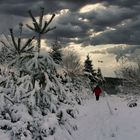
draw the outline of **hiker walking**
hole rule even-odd
[[[102,91],[100,87],[99,86],[98,84],[93,90],[93,93],[95,93],[96,99],[96,101],[98,101],[101,93]]]

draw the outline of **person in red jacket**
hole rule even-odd
[[[100,85],[98,85],[94,88],[93,93],[95,93],[96,99],[96,101],[98,101],[101,93],[102,91],[100,87],[98,86]]]

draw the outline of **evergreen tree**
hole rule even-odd
[[[54,43],[52,45],[52,50],[51,55],[53,59],[56,64],[61,64],[62,60],[62,54],[60,48],[61,50],[61,47],[60,42],[56,39]]]
[[[96,82],[96,72],[94,71],[97,71],[93,69],[92,60],[91,61],[89,55],[87,55],[87,57],[84,63],[84,71],[86,75],[88,75],[89,80],[90,78],[91,83],[90,83],[92,87],[92,84]]]
[[[93,70],[92,59],[91,61],[89,55],[87,55],[87,57],[84,63],[84,71],[89,73],[94,76],[96,75],[96,73],[94,69]]]
[[[104,81],[104,77],[103,76],[100,68],[97,69],[97,74],[98,82],[101,86],[102,85]]]
[[[102,73],[100,68],[98,68],[97,71],[97,77],[102,78]]]
[[[47,84],[44,82],[46,81],[42,80],[42,76],[44,80],[44,77],[45,77],[44,72],[50,71],[53,72],[55,71],[55,65],[53,60],[49,54],[47,53],[46,52],[46,56],[42,55],[40,51],[41,47],[42,36],[55,29],[57,27],[50,27],[50,25],[52,22],[55,16],[55,14],[52,14],[51,18],[47,21],[44,21],[44,8],[40,8],[40,13],[39,20],[36,19],[31,10],[28,11],[29,14],[31,19],[32,19],[32,23],[33,25],[31,26],[27,24],[26,25],[30,30],[34,31],[37,35],[36,37],[37,41],[37,52],[39,52],[35,54],[33,58],[29,61],[28,62],[26,66],[31,71],[32,71],[33,82],[35,85],[35,81],[40,81],[40,82],[41,87],[45,87],[43,86]]]
[[[0,57],[0,61],[4,64],[6,64],[10,67],[15,67],[17,71],[19,71],[21,77],[22,73],[24,73],[25,69],[25,63],[31,58],[34,56],[34,45],[33,47],[32,42],[35,37],[36,36],[34,36],[30,38],[25,41],[22,39],[22,35],[23,25],[21,22],[19,25],[19,36],[17,37],[15,36],[14,31],[11,27],[9,30],[10,32],[10,36],[5,36],[6,41],[2,40],[0,41],[3,45],[1,50],[2,50]],[[4,53],[5,55],[1,54]]]
[[[57,71],[61,73],[59,74],[53,73],[52,70],[56,66],[50,56],[48,54],[45,56],[41,54],[40,49],[41,36],[54,28],[47,28],[51,21],[52,21],[54,17],[53,15],[49,22],[45,22],[44,26],[42,29],[43,9],[42,10],[42,16],[40,17],[39,24],[33,16],[31,12],[29,12],[34,24],[34,28],[39,35],[38,43],[37,46],[32,46],[32,42],[35,37],[34,36],[29,39],[25,42],[22,38],[21,34],[22,32],[22,24],[20,24],[19,29],[19,35],[17,38],[14,34],[14,30],[10,28],[10,37],[6,37],[6,41],[0,41],[3,45],[1,49],[2,51],[0,54],[0,61],[2,64],[6,64],[10,67],[4,71],[1,71],[0,80],[0,131],[5,133],[10,139],[15,140],[32,140],[30,139],[39,140],[44,140],[50,137],[50,135],[53,140],[57,137],[62,140],[61,136],[65,129],[66,135],[64,136],[72,135],[72,131],[77,129],[73,119],[77,113],[76,104],[81,104],[81,101],[87,97],[90,92],[86,83],[88,81],[79,78],[73,82],[69,76],[63,71]],[[75,61],[66,61],[71,63],[70,66],[75,69],[74,74],[81,70],[79,58],[74,55],[73,60]],[[29,28],[34,29],[28,25],[27,25]],[[24,73],[19,75],[17,73]],[[35,47],[39,50],[36,51]],[[56,135],[53,134],[56,132]],[[54,67],[51,66],[55,65]]]
[[[55,29],[57,27],[50,27],[49,28],[50,24],[54,18],[55,16],[55,14],[52,15],[49,21],[44,21],[43,23],[44,12],[44,8],[42,8],[40,9],[41,13],[39,17],[39,21],[37,21],[33,15],[31,10],[28,11],[33,23],[33,27],[27,24],[26,25],[29,29],[37,33],[38,37],[37,35],[38,50],[38,52],[40,52],[41,44],[41,39],[44,34],[46,34],[51,31]]]

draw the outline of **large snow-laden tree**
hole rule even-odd
[[[31,43],[34,38],[35,37],[31,37],[25,44],[22,42],[22,38],[21,34],[22,30],[22,26],[20,23],[20,34],[18,39],[14,35],[13,29],[10,29],[11,39],[12,42],[10,42],[8,37],[6,42],[2,40],[3,47],[2,47],[4,54],[1,54],[1,62],[7,63],[10,69],[1,73],[0,78],[0,116],[0,129],[8,135],[14,140],[43,140],[47,140],[50,136],[61,139],[60,133],[64,130],[63,139],[67,134],[71,135],[72,131],[77,128],[74,122],[76,112],[75,105],[77,104],[81,104],[82,100],[86,98],[87,93],[91,93],[88,89],[88,84],[83,84],[84,80],[80,80],[73,83],[71,78],[62,68],[62,72],[60,72],[60,66],[58,71],[56,65],[50,55],[46,51],[46,55],[41,54],[40,49],[42,44],[39,43],[33,47]],[[49,22],[45,23],[44,29],[52,20],[54,16],[53,15]],[[36,21],[34,17],[31,14],[33,13],[30,12],[30,16],[31,16],[33,21]],[[5,57],[9,59],[4,59],[5,54],[11,58]],[[23,71],[23,74],[19,74],[21,71],[21,67]],[[13,59],[17,59],[13,62]],[[37,23],[35,25],[37,28]],[[81,93],[80,95],[77,93]],[[40,42],[41,40],[40,35]]]
[[[13,139],[19,139],[23,137],[28,140],[29,138],[34,139],[40,139],[38,138],[45,139],[44,138],[54,134],[56,130],[61,128],[66,129],[69,134],[71,134],[71,131],[76,128],[75,124],[70,122],[76,117],[75,116],[74,105],[77,104],[76,101],[74,94],[74,90],[72,88],[70,91],[69,87],[71,87],[69,83],[65,84],[68,86],[64,86],[61,78],[56,78],[55,76],[51,77],[47,77],[48,81],[47,80],[47,85],[45,90],[40,90],[39,86],[36,85],[34,89],[33,88],[30,77],[28,75],[20,78],[14,74],[13,76],[13,73],[9,73],[6,79],[2,74],[1,77],[1,90],[0,88],[1,96],[0,95],[1,103],[1,113],[0,128],[9,132],[12,134]],[[55,121],[49,122],[52,120],[49,120],[49,116],[53,117]],[[44,127],[44,123],[46,124]],[[48,115],[48,120],[47,118]]]

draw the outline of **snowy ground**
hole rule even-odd
[[[137,102],[139,106],[131,108],[127,106],[128,100],[127,101],[125,96],[125,98],[121,98],[116,96],[108,96],[106,97],[101,97],[99,101],[95,101],[95,98],[92,97],[91,99],[86,101],[86,103],[82,106],[78,106],[79,112],[79,114],[76,121],[78,126],[78,130],[73,133],[72,134],[72,138],[64,138],[60,140],[70,140],[68,139],[75,140],[139,140],[140,138],[140,100]],[[9,136],[0,131],[0,140],[10,140]],[[47,138],[46,140],[50,140],[51,138]],[[111,111],[109,108],[110,105],[111,109]],[[53,140],[55,140],[52,138],[51,140]],[[108,105],[109,102],[109,106]]]
[[[139,140],[140,138],[140,104],[138,100],[138,106],[136,107],[131,108],[127,106],[128,101],[123,98],[112,96],[110,97],[103,97],[98,101],[100,102],[95,101],[95,98],[88,100],[84,106],[80,107],[80,110],[79,115],[77,119],[78,127],[78,131],[73,134],[73,140]],[[112,115],[107,104],[108,101],[111,107]]]

